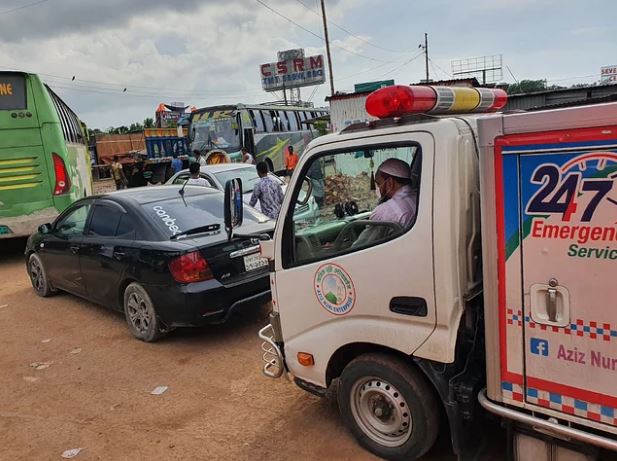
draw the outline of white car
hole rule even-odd
[[[228,163],[224,164],[207,165],[200,167],[200,176],[205,179],[211,187],[223,191],[227,181],[236,178],[240,178],[242,182],[244,202],[248,204],[252,195],[254,185],[259,179],[255,165],[239,163]],[[296,206],[294,214],[296,221],[316,219],[319,214],[319,209],[313,197],[311,197],[306,204]],[[188,168],[175,174],[168,180],[166,184],[182,184],[188,179],[190,174]],[[273,173],[269,173],[270,177],[281,184],[284,194],[287,188],[287,183]],[[259,201],[254,208],[261,211]]]

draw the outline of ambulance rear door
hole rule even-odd
[[[521,348],[512,355],[521,354],[521,376],[514,376],[513,381],[521,384],[520,401],[545,413],[611,432],[617,432],[617,307],[615,287],[617,278],[617,126],[602,127],[510,135],[499,140],[496,147],[501,153],[502,190],[504,194],[505,224],[504,249],[515,265],[520,266],[522,306],[506,306],[505,321],[511,338]]]

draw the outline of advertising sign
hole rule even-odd
[[[500,302],[502,337],[502,388],[505,400],[523,402],[602,424],[617,426],[617,315],[612,290],[617,259],[617,141],[598,131],[593,134],[571,132],[540,141],[542,135],[535,135],[534,140],[519,143],[515,138],[504,140],[496,174],[499,213],[498,228],[500,243],[499,271],[505,281],[500,288]],[[560,141],[572,136],[585,141],[566,143]]]
[[[278,91],[284,89],[296,88],[323,84],[325,81],[325,71],[323,55],[317,55],[306,57],[298,57],[280,60],[276,62],[263,64],[260,67],[260,71],[262,83],[262,88],[266,91]],[[294,55],[291,51],[281,53],[281,57],[290,57]]]
[[[612,66],[603,66],[601,69],[601,80],[603,84],[617,84],[617,64]]]

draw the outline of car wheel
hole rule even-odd
[[[346,424],[361,445],[376,455],[389,460],[415,460],[422,456],[433,446],[439,431],[439,409],[435,394],[423,375],[400,360],[384,354],[366,354],[358,357],[348,364],[342,373],[338,390],[338,403],[341,414]]]
[[[162,326],[154,308],[154,306],[146,290],[139,284],[134,282],[128,285],[124,293],[124,309],[125,317],[131,332],[136,338],[146,342],[153,342],[159,339],[163,334]]]
[[[51,285],[42,261],[39,255],[33,252],[29,257],[27,267],[32,285],[37,295],[41,297],[47,297],[55,293],[56,291]]]

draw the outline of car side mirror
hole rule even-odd
[[[313,184],[310,178],[306,177],[303,180],[303,184],[297,199],[296,201],[297,205],[305,205],[310,200],[312,193],[313,188]]]
[[[38,227],[38,232],[42,234],[46,234],[51,233],[52,229],[52,225],[50,223],[46,223],[41,225]]]
[[[242,182],[240,178],[236,178],[226,181],[224,195],[224,212],[225,228],[227,232],[229,241],[231,240],[234,229],[242,225],[243,219],[243,205]]]

